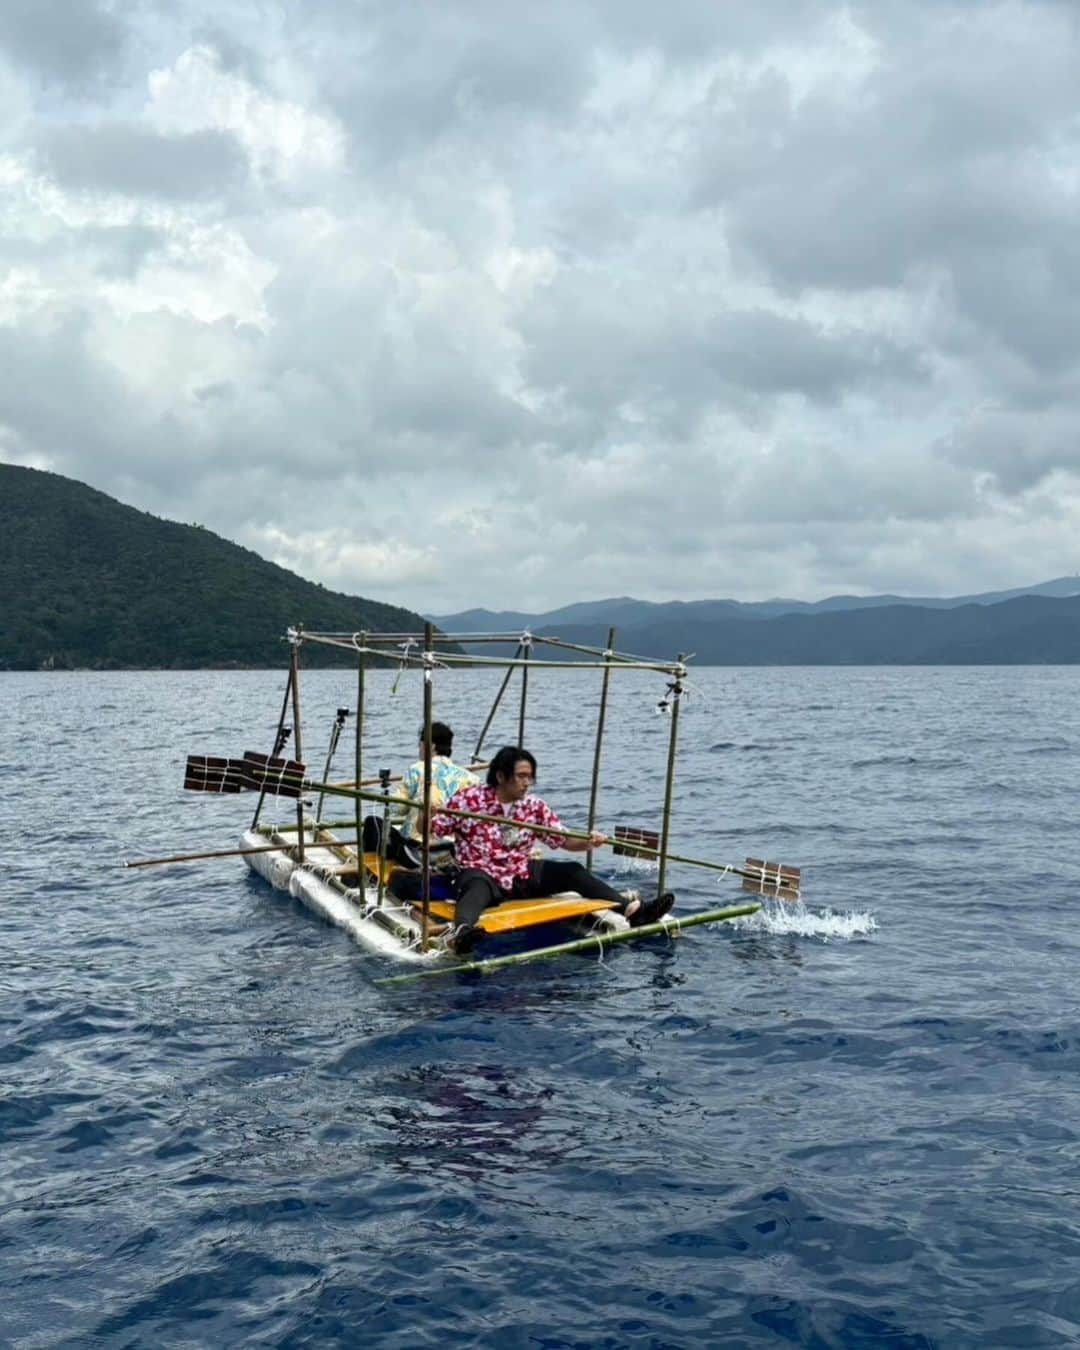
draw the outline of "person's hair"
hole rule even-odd
[[[528,761],[535,779],[537,767],[535,757],[528,751],[518,746],[505,746],[497,752],[490,762],[487,774],[487,785],[492,788],[497,787],[501,778],[507,780],[513,778],[516,765],[521,760]]]
[[[431,723],[431,733],[433,750],[436,755],[451,755],[454,732],[448,725],[440,721],[436,721]],[[418,734],[418,740],[422,746],[425,739],[425,727],[421,724]]]

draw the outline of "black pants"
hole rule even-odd
[[[625,906],[624,898],[610,886],[592,874],[581,863],[548,860],[531,860],[527,877],[516,879],[511,891],[506,891],[485,871],[469,868],[462,869],[457,879],[455,919],[457,923],[473,925],[485,909],[508,899],[521,899],[547,896],[565,891],[575,891],[587,899],[615,901],[621,911]]]
[[[388,860],[411,867],[416,865],[405,851],[407,840],[395,826],[389,825],[385,854]],[[366,816],[363,821],[362,846],[364,852],[380,853],[383,823],[381,818],[374,816]]]

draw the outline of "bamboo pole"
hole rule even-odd
[[[342,730],[349,713],[349,709],[345,707],[338,707],[332,729],[323,775],[323,781],[330,781],[330,775],[333,759],[336,754]],[[320,791],[314,817],[318,820],[322,813],[324,793]]]
[[[409,983],[421,979],[457,974],[484,974],[509,966],[525,964],[532,961],[594,950],[601,950],[609,946],[662,934],[672,936],[686,929],[706,923],[723,921],[757,913],[761,907],[759,903],[750,903],[690,915],[679,919],[667,918],[654,923],[606,934],[598,934],[537,950],[464,963],[439,965],[422,970],[375,980],[376,986]]]
[[[518,732],[517,744],[519,748],[524,747],[526,707],[527,701],[529,666],[531,655],[531,634],[527,642],[523,640],[522,645],[523,658],[521,664],[522,681],[521,686],[521,696],[519,709]]]
[[[183,862],[243,856],[247,854],[277,851],[287,852],[295,846],[286,843],[273,843],[264,845],[201,852],[122,862],[120,866],[126,869]],[[762,883],[766,893],[773,885],[757,871],[752,871],[732,865],[675,854],[668,852],[668,861],[702,868]],[[504,824],[506,817],[493,817],[442,808],[446,813]],[[530,830],[553,833],[580,839],[588,839],[588,835],[573,830],[549,831],[540,825],[529,825]],[[353,822],[348,820],[336,822],[318,822],[315,828],[324,832],[339,828],[352,827]],[[326,846],[354,846],[357,840],[336,838],[326,842]],[[659,851],[634,843],[635,852],[646,853],[653,857],[659,857]],[[275,828],[283,834],[295,832],[296,826],[285,825]],[[391,802],[392,798],[373,797],[372,800]],[[621,841],[610,839],[609,846],[616,845]],[[783,883],[784,889],[796,889],[788,883]]]
[[[386,860],[390,826],[389,816],[390,808],[389,783],[390,775],[388,770],[382,770],[380,776],[384,777],[381,786],[385,797],[379,834],[377,894],[376,903],[380,910],[383,906],[385,897],[386,869]],[[362,834],[361,837],[361,849],[362,853]]]
[[[423,635],[418,633],[367,633],[360,635],[309,632],[304,634],[304,640],[324,645],[344,646],[354,651],[360,650],[355,640],[358,635],[375,651],[380,646],[398,646],[407,641],[417,644]],[[520,640],[520,633],[466,633],[435,633],[434,640],[435,644],[468,642],[480,645],[487,643],[509,645]],[[531,635],[533,645],[544,645],[604,658],[604,650],[590,645],[572,642],[550,635]],[[660,669],[674,673],[670,663],[662,663],[635,654],[616,652],[611,655],[615,663],[632,662],[650,669]],[[447,658],[462,662],[482,659],[490,663],[505,664],[507,658],[482,658],[470,653],[439,653],[439,659]]]
[[[293,671],[291,660],[279,721],[275,734],[273,757],[277,755],[283,746],[284,742],[283,731],[291,694]],[[265,784],[260,793],[251,824],[253,830],[257,825],[266,794]]]
[[[291,672],[294,732],[294,746],[297,761],[303,762],[302,730],[300,708],[299,679],[299,650],[300,640],[295,641],[291,650]],[[298,796],[296,805],[297,819],[297,852],[299,863],[304,864],[304,821],[303,817],[304,805],[302,796]]]
[[[671,727],[669,742],[659,855],[657,895],[663,894],[666,876],[667,848],[669,837],[674,778],[678,723],[682,689],[681,678],[677,674],[672,688]],[[677,660],[682,668],[683,656],[681,652]]]
[[[597,807],[602,749],[611,666],[610,659],[606,656],[602,685],[594,754],[587,826],[587,831],[591,834],[595,824]],[[616,628],[610,627],[608,631],[608,654],[613,647]],[[593,849],[590,847],[586,854],[586,867],[592,867]]]
[[[532,640],[536,643],[562,650],[566,650],[595,655],[611,662],[616,666],[628,664],[656,669],[659,665],[648,658],[636,654],[612,651],[609,655],[608,649],[600,649],[583,644],[571,642],[554,636],[538,635]],[[670,662],[663,669],[670,670]],[[601,661],[590,664],[599,665]]]
[[[432,787],[432,695],[433,671],[431,663],[433,626],[430,622],[425,624],[424,636],[426,665],[424,670],[423,687],[424,732],[423,759],[422,861],[421,922],[421,951],[427,951],[429,943],[430,893],[431,872],[430,861],[430,818]]]
[[[723,864],[668,852],[666,856],[668,861],[699,867],[725,874],[730,874],[758,882],[762,880],[760,872],[753,872],[731,864]],[[566,837],[586,841],[590,838],[585,832],[566,827],[559,829],[529,822],[525,826],[531,833]],[[440,808],[438,814],[501,824],[506,824],[507,817],[464,811],[447,805]],[[358,795],[365,800],[380,803],[388,799],[379,794],[342,788],[335,785],[326,785],[327,795],[339,795],[351,798]],[[644,854],[654,858],[661,857],[661,851],[635,842],[628,846],[637,854]],[[614,847],[625,842],[613,837],[607,840],[607,845]],[[307,783],[307,788],[312,789],[323,785]]]
[[[362,652],[358,656],[357,675],[357,699],[354,741],[354,775],[357,784],[362,784],[363,738],[365,711],[365,693],[366,659]],[[358,853],[362,852],[363,824],[361,799],[357,797],[355,804],[355,824]],[[364,632],[361,636],[366,640],[368,634]]]
[[[439,651],[436,657],[438,662],[447,666],[490,666],[502,668],[525,665],[524,658],[483,657],[479,655]],[[644,670],[671,675],[678,673],[670,662],[663,663],[618,653],[616,663],[620,668]],[[599,660],[589,661],[551,660],[530,658],[528,664],[534,669],[595,669],[603,663]],[[385,659],[389,654],[373,648],[359,649],[354,642],[323,639],[322,645],[334,646],[355,653],[364,650],[369,654]],[[422,668],[422,654],[401,653],[393,658],[394,663],[402,667]],[[304,641],[321,641],[313,635],[305,634]],[[586,649],[595,651],[597,656],[604,655],[599,649]],[[546,642],[544,638],[537,638],[536,642]]]
[[[151,866],[243,856],[278,851],[286,852],[293,846],[286,844],[272,843],[266,845],[242,847],[220,850],[186,853],[148,859],[142,859],[131,861],[125,861],[120,865],[127,870]],[[346,844],[352,841],[334,840],[334,844]]]

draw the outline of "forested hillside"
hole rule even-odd
[[[281,636],[291,623],[328,631],[396,631],[421,629],[422,617],[404,609],[328,591],[203,528],[166,521],[123,504],[74,480],[29,468],[0,464],[0,669],[254,666],[283,664],[289,651]],[[307,647],[306,664],[336,663],[331,649]]]

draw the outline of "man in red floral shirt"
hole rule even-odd
[[[460,871],[456,886],[456,927],[448,943],[458,955],[470,951],[484,932],[475,925],[483,910],[506,899],[532,898],[573,890],[585,898],[612,901],[634,926],[656,921],[670,910],[675,900],[670,892],[646,902],[635,896],[629,900],[576,862],[534,859],[531,852],[538,842],[577,853],[606,844],[606,835],[594,830],[587,840],[531,831],[530,824],[557,831],[566,828],[544,800],[529,794],[536,775],[536,759],[521,747],[506,746],[497,753],[489,765],[486,783],[461,788],[447,804],[453,809],[506,818],[498,823],[466,819],[454,815],[436,814],[431,821],[432,834],[453,838]]]

